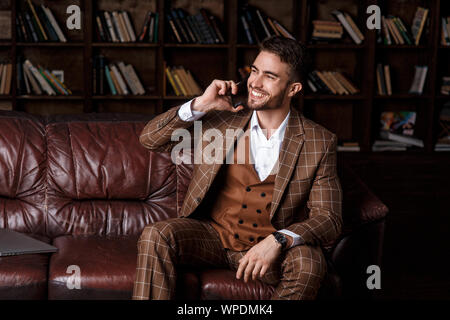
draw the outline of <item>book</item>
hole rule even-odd
[[[410,95],[411,94],[422,94],[425,81],[428,69],[428,67],[426,66],[415,66],[415,72],[414,76],[413,81],[409,90]]]
[[[343,26],[352,39],[356,44],[360,44],[362,43],[362,39],[359,38],[358,34],[354,31],[342,12],[338,10],[335,10],[331,12],[332,15],[336,17],[336,18]]]
[[[170,26],[174,36],[178,43],[183,43],[183,40],[182,40],[180,35],[174,22],[171,15],[169,14],[166,15],[169,26]]]
[[[49,84],[40,73],[28,59],[24,61],[24,63],[30,71],[32,75],[37,81],[42,89],[49,95],[56,95],[56,93]]]
[[[412,136],[414,132],[416,120],[416,112],[412,111],[383,111],[380,116],[381,130],[383,131],[387,131],[398,134]]]
[[[123,10],[120,13],[122,16],[128,34],[131,42],[136,42],[136,37],[134,29],[131,21],[129,18],[128,12]]]
[[[393,133],[388,131],[383,131],[381,132],[380,133],[380,137],[386,139],[414,146],[420,147],[424,147],[423,141],[419,139],[409,136],[402,135]]]
[[[148,32],[148,28],[150,28],[150,23],[152,16],[152,12],[148,11],[146,15],[142,26],[141,31],[138,37],[138,41],[141,42],[143,42],[148,34],[151,34]],[[151,39],[149,39],[149,42],[151,42]]]
[[[40,20],[39,19],[33,4],[31,1],[32,0],[27,0],[27,2],[35,20],[37,25],[38,26],[40,31],[42,35],[44,40],[47,41],[48,39],[47,35],[45,32]]]
[[[416,45],[418,45],[420,41],[421,36],[427,19],[429,9],[421,7],[417,7],[413,21],[411,29],[414,38],[415,44]]]
[[[107,81],[109,87],[112,95],[117,95],[117,91],[112,79],[110,69],[109,71],[109,66],[105,64],[104,71],[105,69],[105,74]]]
[[[173,77],[171,72],[170,67],[166,67],[165,70],[167,79],[168,79],[176,95],[177,96],[183,95],[182,94],[181,90],[178,86]]]
[[[386,85],[387,93],[388,95],[392,95],[392,86],[391,82],[390,69],[389,65],[385,65],[384,68],[384,76]]]
[[[29,83],[29,88],[27,88],[27,93],[31,93],[32,92],[35,94],[40,95],[43,93],[37,81],[32,75],[30,70],[27,64],[24,61],[23,66],[23,67],[25,78],[26,83]]]
[[[136,72],[131,64],[126,65],[126,69],[131,79],[131,80],[135,86],[139,95],[144,95],[146,91]]]
[[[115,31],[110,13],[108,11],[104,11],[103,13],[106,21],[110,37],[111,37],[113,43],[114,42],[120,42],[120,41]]]

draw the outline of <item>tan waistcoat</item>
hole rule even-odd
[[[270,221],[270,211],[275,178],[275,174],[269,175],[264,181],[260,181],[259,177],[250,161],[250,136],[247,128],[246,134],[239,139],[237,148],[235,148],[233,164],[224,164],[225,168],[223,183],[218,189],[218,193],[215,201],[212,207],[211,213],[212,225],[219,234],[221,240],[224,247],[236,251],[241,251],[249,249],[267,236],[275,230]],[[245,163],[239,164],[237,160],[238,152],[239,148],[244,148],[245,152]]]

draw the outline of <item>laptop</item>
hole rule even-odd
[[[5,256],[28,254],[43,253],[56,252],[58,249],[55,247],[26,235],[9,229],[0,228],[0,257]]]

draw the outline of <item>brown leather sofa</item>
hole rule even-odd
[[[57,253],[0,257],[0,299],[131,299],[136,263],[137,239],[146,224],[177,216],[191,176],[192,166],[172,164],[170,154],[150,152],[139,144],[139,135],[150,116],[123,114],[102,114],[38,117],[23,113],[1,111],[0,116],[0,227],[13,229],[50,243],[59,248]],[[320,291],[319,298],[358,298],[371,296],[366,286],[366,266],[381,263],[384,223],[387,209],[350,170],[340,165],[340,175],[344,193],[344,231],[336,246],[326,250],[329,271]],[[182,299],[268,299],[273,288],[254,280],[247,284],[234,278],[234,273],[228,270],[212,269],[208,270],[180,269],[177,296]],[[81,273],[81,289],[68,289],[72,274],[67,272],[70,265],[79,266]]]

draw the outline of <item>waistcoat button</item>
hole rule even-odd
[[[250,192],[251,190],[250,186],[249,188],[248,186],[246,189],[247,192]]]
[[[261,193],[261,197],[265,197],[266,194],[263,192]]]
[[[247,208],[247,206],[248,205],[244,204],[243,203],[242,208],[246,209],[244,208]]]
[[[243,220],[241,218],[239,221],[239,224],[243,224]]]
[[[259,209],[258,209],[255,211],[259,214],[261,214],[263,212]]]
[[[237,239],[239,238],[239,235],[238,234],[234,234],[234,238]]]

